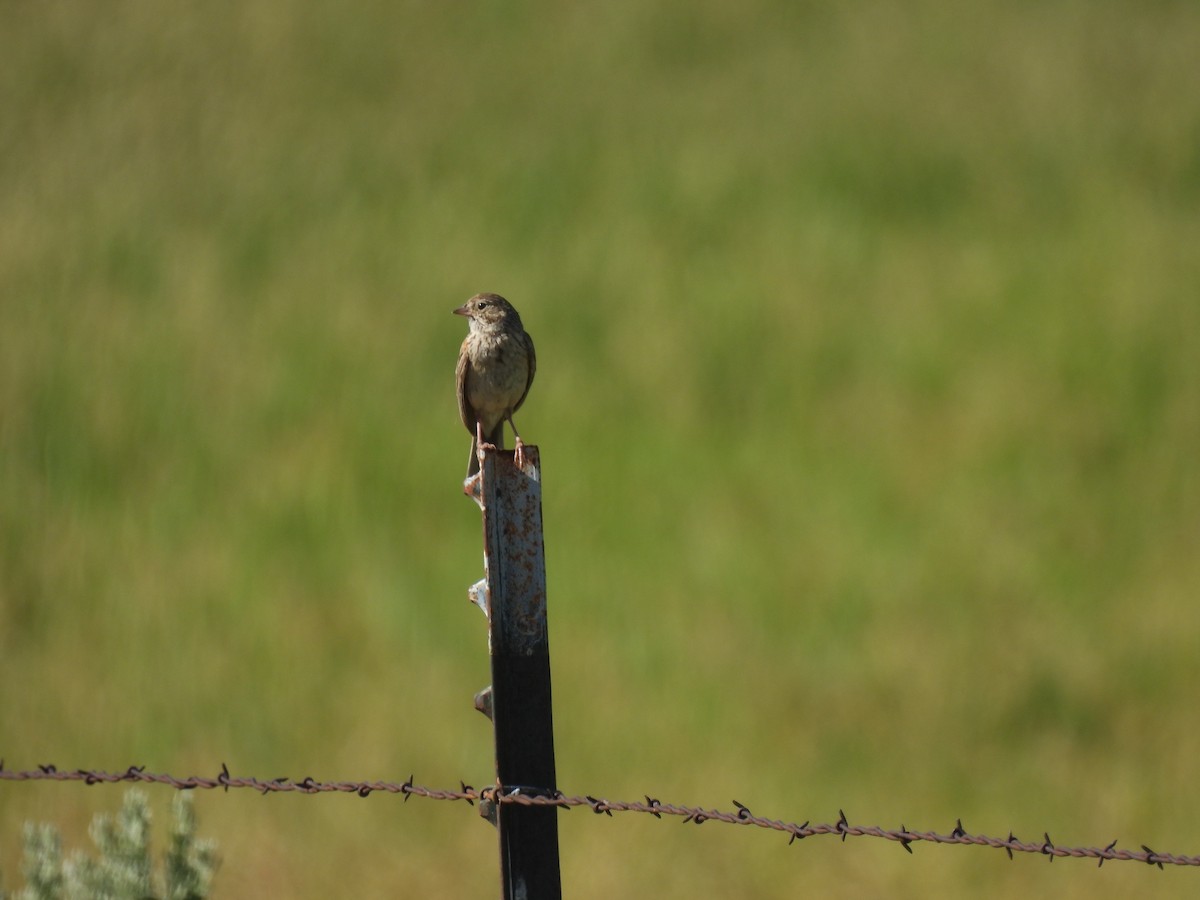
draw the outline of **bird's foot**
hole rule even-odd
[[[519,470],[525,467],[524,443],[518,436],[515,440],[514,463]]]
[[[485,441],[477,443],[477,448],[476,453],[480,468],[482,468],[483,462],[483,458],[485,451],[496,451],[497,449],[496,445]]]

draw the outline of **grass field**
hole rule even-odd
[[[456,417],[452,371],[464,323],[449,312],[476,290],[508,295],[538,343],[539,373],[518,424],[542,455],[559,782],[565,792],[730,807],[732,797],[773,818],[949,829],[1078,843],[1200,854],[1200,703],[1200,173],[1199,6],[1183,2],[748,4],[355,3],[0,3],[0,754],[9,768],[76,767],[249,775],[486,784],[492,777],[490,730],[470,699],[489,680],[484,621],[464,595],[481,573],[478,511],[459,491],[469,440]],[[1006,857],[1000,851],[813,839],[794,846],[762,831],[573,812],[560,816],[564,888],[569,897],[1066,897],[1195,896],[1195,871]],[[220,897],[494,897],[499,885],[494,832],[461,803],[229,793],[197,796],[200,832],[221,844]],[[0,867],[9,890],[20,883],[20,823],[53,820],[80,846],[93,813],[119,806],[120,788],[0,783]],[[150,793],[161,822],[169,809],[166,788]]]

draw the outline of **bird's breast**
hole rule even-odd
[[[470,403],[478,411],[506,411],[521,398],[528,382],[528,355],[522,341],[502,336],[480,336],[481,340],[473,341],[469,351],[470,368],[468,374],[467,392]]]

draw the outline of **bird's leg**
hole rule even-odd
[[[477,420],[476,439],[476,452],[482,467],[482,456],[485,449],[496,450],[495,445],[485,440],[481,421]]]
[[[510,426],[513,430],[515,447],[514,454],[514,462],[517,468],[519,469],[524,467],[524,444],[517,430],[511,414],[507,417]]]

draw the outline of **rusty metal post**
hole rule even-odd
[[[485,579],[472,587],[469,596],[488,614],[492,677],[490,699],[482,691],[475,704],[493,720],[498,783],[506,793],[536,789],[554,794],[556,786],[542,522],[540,457],[536,446],[524,446],[524,466],[517,468],[512,451],[484,450],[480,473],[466,481],[464,489],[482,508],[485,552]],[[497,813],[504,898],[561,898],[556,808],[499,803]]]

